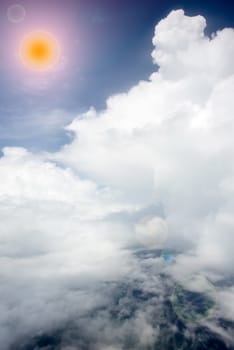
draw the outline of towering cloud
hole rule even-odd
[[[217,260],[220,269],[229,267],[232,254],[228,254],[223,238],[227,231],[231,230],[232,222],[230,217],[233,207],[232,194],[233,171],[232,160],[234,147],[233,138],[233,102],[232,93],[234,85],[234,68],[231,62],[234,57],[234,30],[226,28],[208,37],[204,33],[206,22],[202,16],[191,17],[185,16],[182,10],[172,12],[156,26],[153,41],[155,48],[152,54],[154,60],[159,66],[158,71],[152,74],[149,81],[141,81],[127,93],[109,97],[105,111],[97,112],[92,109],[86,114],[75,119],[67,129],[74,133],[74,141],[53,157],[72,167],[89,179],[118,192],[123,203],[140,207],[160,203],[163,209],[169,228],[169,239],[180,246],[183,241],[193,245],[198,255],[212,268]],[[233,242],[233,235],[227,232],[227,242]]]

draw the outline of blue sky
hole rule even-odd
[[[152,36],[155,24],[173,9],[183,8],[188,15],[202,14],[207,18],[208,24],[207,32],[211,33],[219,28],[232,26],[234,19],[233,2],[228,0],[220,1],[174,1],[170,0],[126,1],[86,1],[82,0],[54,1],[31,1],[23,0],[19,2],[26,8],[26,19],[18,25],[7,22],[6,11],[13,1],[5,0],[0,3],[0,12],[2,35],[3,58],[0,68],[1,75],[0,96],[0,146],[11,145],[25,146],[31,149],[56,149],[68,139],[62,129],[76,115],[87,110],[91,106],[100,109],[104,108],[108,97],[119,92],[125,91],[142,79],[147,79],[154,69],[150,55],[152,48]],[[43,19],[45,15],[60,20],[60,25],[67,34],[73,47],[70,53],[72,60],[67,73],[59,78],[57,82],[40,92],[29,89],[22,89],[22,78],[6,70],[5,66],[11,54],[9,50],[5,53],[4,46],[8,46],[8,38],[36,17],[39,24]],[[49,118],[52,112],[53,116],[48,128],[45,118]],[[62,21],[70,23],[70,29]]]

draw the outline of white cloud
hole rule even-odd
[[[226,200],[233,209],[233,203],[224,186],[232,181],[233,168],[231,160],[233,156],[233,97],[232,99],[234,67],[231,63],[234,58],[234,31],[230,29],[223,29],[209,38],[204,33],[206,22],[202,16],[186,17],[182,10],[172,12],[156,26],[153,42],[156,46],[152,54],[155,62],[160,66],[158,71],[151,76],[151,80],[141,82],[127,93],[109,97],[105,110],[99,113],[92,109],[87,114],[77,118],[67,129],[74,133],[74,141],[52,157],[70,166],[88,178],[118,191],[123,201],[133,205],[149,205],[156,202],[162,203],[169,228],[171,241],[180,248],[186,241],[194,245],[202,259],[210,260],[211,265],[216,256],[226,255],[226,247],[222,242],[222,229],[217,227],[213,245],[205,244],[207,218],[216,226],[215,217],[221,211],[226,210]]]

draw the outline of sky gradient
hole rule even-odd
[[[6,12],[12,1],[3,0],[0,5],[2,38],[2,50],[0,103],[1,107],[1,147],[6,144],[24,146],[34,149],[44,149],[51,150],[60,147],[67,139],[65,133],[61,129],[78,114],[85,111],[91,106],[100,109],[104,108],[106,99],[111,95],[128,89],[142,79],[147,79],[154,69],[150,55],[152,48],[151,41],[155,23],[168,14],[172,9],[183,8],[188,15],[203,14],[207,19],[208,23],[207,32],[211,33],[223,27],[233,26],[233,5],[231,1],[209,1],[203,2],[183,1],[179,2],[171,1],[134,1],[134,6],[132,1],[77,1],[69,0],[65,3],[61,1],[20,1],[26,11],[25,21],[14,25],[7,20]],[[48,78],[34,76],[28,77],[26,71],[19,73],[19,68],[12,60],[20,38],[19,33],[27,32],[41,27],[55,33],[64,45],[64,59],[66,63],[61,74]]]

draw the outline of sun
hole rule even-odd
[[[50,33],[42,31],[37,31],[33,32],[24,37],[20,45],[20,55],[22,62],[24,66],[30,69],[38,71],[45,71],[54,68],[59,61],[60,57],[60,46],[58,42],[54,36]]]

